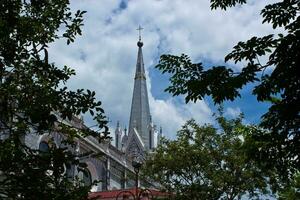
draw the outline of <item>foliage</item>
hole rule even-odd
[[[200,100],[207,96],[211,96],[215,103],[219,104],[227,100],[233,100],[240,96],[240,90],[246,85],[250,83],[256,83],[252,93],[256,96],[258,101],[267,101],[271,103],[268,112],[262,116],[260,126],[269,131],[255,132],[249,136],[249,140],[254,141],[249,146],[249,153],[267,169],[274,168],[278,173],[282,180],[289,181],[292,175],[299,170],[300,162],[300,137],[299,133],[300,123],[300,80],[299,76],[300,56],[300,15],[299,17],[300,4],[300,0],[283,0],[266,6],[261,12],[263,19],[263,23],[269,23],[273,25],[274,32],[283,31],[279,34],[273,34],[261,37],[254,37],[245,42],[239,42],[225,58],[225,62],[229,61],[233,61],[244,65],[240,71],[236,71],[228,65],[224,66],[218,66],[204,67],[202,63],[192,63],[191,59],[186,55],[177,56],[171,55],[162,55],[157,66],[162,72],[172,74],[170,79],[171,85],[165,90],[175,95],[186,95],[186,102]],[[246,3],[246,0],[241,1],[237,0],[211,0],[211,6],[213,10],[219,8],[223,9],[240,4]],[[268,58],[265,64],[260,61],[261,57]]]
[[[300,197],[300,174],[299,172],[294,175],[294,178],[290,185],[285,187],[285,188],[280,191],[279,196],[279,200],[294,200]]]
[[[75,137],[92,135],[100,140],[108,136],[105,115],[100,102],[95,100],[95,92],[81,89],[74,91],[69,90],[65,85],[68,79],[75,74],[74,70],[66,66],[56,66],[48,61],[48,45],[58,39],[65,38],[68,45],[73,42],[76,36],[81,34],[81,28],[85,11],[78,11],[73,14],[70,10],[68,0],[3,0],[0,4],[0,140],[0,171],[1,175],[0,184],[0,197],[6,196],[11,199],[85,199],[89,188],[84,187],[76,180],[71,180],[64,175],[62,167],[69,163],[79,164],[66,148],[52,146],[47,154],[43,154],[24,145],[24,139],[27,134],[51,134],[55,132],[63,133],[71,150]],[[93,131],[85,127],[81,128],[71,127],[60,122],[66,120],[72,120],[75,116],[87,112],[91,114],[98,125],[100,132]]]
[[[232,7],[237,5],[238,4],[242,4],[246,3],[246,0],[211,0],[211,8],[214,9],[218,8],[219,7],[225,10],[226,10],[227,7]]]
[[[1,180],[0,197],[7,197],[4,199],[28,199],[32,200],[47,199],[73,199],[78,200],[87,199],[88,192],[90,191],[90,186],[84,186],[82,182],[77,178],[74,180],[67,176],[65,170],[66,163],[70,163],[73,160],[75,165],[76,158],[71,153],[62,148],[52,148],[47,152],[42,153],[37,150],[34,150],[22,144],[18,144],[19,140],[13,141],[12,136],[6,140],[0,142],[1,148],[0,147],[1,168],[3,180]]]
[[[223,117],[217,117],[220,128],[219,130],[211,125],[200,126],[193,120],[188,121],[177,134],[177,139],[173,141],[164,139],[153,155],[146,160],[146,166],[143,172],[145,177],[149,177],[160,184],[167,190],[175,193],[176,198],[181,199],[239,199],[246,194],[251,198],[258,197],[259,194],[268,192],[267,185],[263,172],[256,166],[254,162],[248,160],[244,153],[243,144],[243,135],[251,129],[257,129],[257,127],[243,125],[240,118],[228,120]]]

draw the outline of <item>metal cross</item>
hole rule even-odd
[[[138,29],[137,29],[139,32],[139,41],[141,41],[141,30],[143,30],[143,28],[139,25]]]

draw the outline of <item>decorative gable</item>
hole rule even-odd
[[[125,148],[125,154],[132,158],[134,158],[143,159],[145,155],[145,146],[139,134],[135,128],[134,127],[132,134],[129,136],[127,144]]]

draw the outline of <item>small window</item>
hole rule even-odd
[[[42,152],[49,152],[49,146],[47,142],[43,141],[39,144],[39,150]]]
[[[72,178],[73,176],[73,168],[71,164],[70,163],[66,163],[65,166],[65,171],[66,175],[68,178]]]

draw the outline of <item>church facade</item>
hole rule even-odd
[[[143,44],[140,37],[137,44],[138,48],[138,51],[135,76],[134,77],[134,86],[128,130],[122,130],[118,122],[115,131],[115,138],[114,145],[109,142],[105,142],[99,143],[98,140],[92,137],[83,137],[77,140],[77,145],[75,149],[70,149],[74,154],[83,155],[88,152],[93,152],[84,157],[80,157],[80,161],[87,164],[87,168],[85,173],[79,171],[73,166],[66,167],[66,172],[70,177],[79,176],[86,184],[90,184],[95,180],[100,180],[101,182],[91,188],[93,192],[110,190],[131,188],[135,186],[134,169],[131,163],[135,160],[142,162],[148,152],[151,152],[155,147],[155,141],[159,141],[162,134],[161,128],[158,132],[155,125],[152,122],[150,113],[148,96],[142,49]],[[59,133],[50,133],[52,134],[38,135],[30,134],[26,136],[25,143],[32,148],[37,149],[42,149],[47,147],[49,140],[54,141],[55,145],[59,146],[63,145],[64,136]],[[74,117],[71,121],[65,120],[62,122],[75,127],[85,127],[84,123],[82,119]],[[100,156],[94,156],[92,155],[102,155]]]

